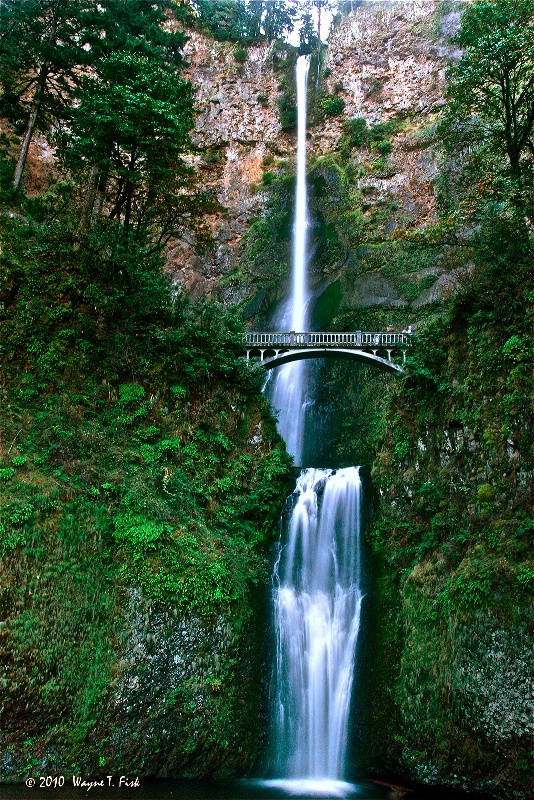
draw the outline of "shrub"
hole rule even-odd
[[[494,498],[495,493],[493,488],[490,484],[486,483],[479,486],[477,490],[477,500],[480,502],[492,502]]]
[[[338,96],[330,96],[325,98],[321,101],[320,105],[325,114],[332,116],[336,116],[342,113],[345,107],[345,102],[343,98]]]
[[[363,147],[369,142],[369,129],[366,119],[362,117],[358,117],[346,121],[344,124],[344,128],[350,147]]]
[[[280,121],[282,130],[286,131],[294,129],[297,123],[297,109],[293,98],[290,92],[286,90],[278,99],[278,107],[280,115]]]
[[[392,145],[390,141],[386,140],[381,140],[373,144],[373,149],[377,151],[380,155],[385,156],[389,155],[392,149]]]

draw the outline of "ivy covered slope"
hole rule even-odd
[[[32,15],[24,17],[25,3],[3,4],[4,30],[29,47],[46,40],[47,69],[65,69],[67,55],[76,65],[75,80],[55,81],[65,92],[54,106],[46,103],[46,84],[32,81],[37,67],[26,60],[24,72],[10,56],[13,39],[0,36],[0,57],[5,65],[2,101],[13,125],[2,142],[0,230],[1,246],[0,311],[0,638],[2,694],[0,708],[0,780],[17,780],[39,773],[209,776],[242,772],[254,756],[259,726],[262,643],[259,632],[267,579],[265,559],[286,485],[289,462],[260,391],[260,376],[245,365],[240,348],[241,328],[235,317],[206,302],[191,304],[165,278],[163,245],[193,226],[204,242],[203,219],[217,204],[200,190],[187,158],[192,117],[192,88],[180,77],[182,36],[161,28],[174,3],[62,2],[28,2]],[[36,194],[23,150],[38,129],[56,148],[57,160],[46,191]],[[58,58],[70,28],[75,29],[71,48]],[[29,22],[37,27],[30,41],[22,36]],[[100,43],[88,37],[95,30],[108,31]],[[103,46],[113,38],[112,54]]]
[[[505,799],[532,797],[533,756],[532,645],[534,631],[533,408],[534,276],[532,150],[534,50],[529,33],[534,17],[534,4],[480,0],[465,9],[458,41],[464,55],[449,72],[448,104],[442,127],[445,151],[441,223],[427,235],[457,240],[465,249],[465,264],[454,296],[419,330],[404,380],[394,394],[374,471],[378,494],[378,515],[369,533],[381,572],[376,600],[378,614],[370,721],[373,745],[368,764],[377,771],[385,768],[427,782],[481,790]]]
[[[204,774],[244,767],[252,749],[256,720],[258,656],[262,655],[255,628],[258,598],[266,578],[263,553],[276,527],[275,517],[285,488],[286,457],[259,392],[259,382],[238,357],[239,326],[208,305],[193,307],[172,295],[155,258],[103,231],[71,246],[69,234],[59,226],[35,227],[3,221],[3,250],[1,490],[2,494],[1,549],[3,692],[1,747],[4,778],[22,777],[44,761],[50,771],[77,764],[91,771],[133,768],[147,774],[167,772]]]

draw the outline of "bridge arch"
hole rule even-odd
[[[258,357],[260,365],[267,369],[272,369],[287,363],[304,359],[323,358],[343,358],[369,364],[384,371],[398,375],[404,372],[403,367],[398,364],[396,359],[401,355],[403,364],[406,358],[406,350],[410,347],[413,328],[398,333],[390,329],[385,332],[354,331],[350,332],[294,332],[247,332],[243,337],[243,344],[247,354],[247,360]]]
[[[358,349],[346,349],[341,347],[331,348],[316,348],[310,347],[306,349],[291,349],[268,355],[272,350],[265,350],[260,364],[267,370],[289,363],[300,360],[322,358],[342,358],[368,364],[387,372],[399,375],[404,372],[401,366],[390,360],[381,357],[373,353]],[[252,350],[248,352],[250,356],[256,355],[260,356],[260,351]]]

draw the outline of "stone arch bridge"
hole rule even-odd
[[[305,359],[332,357],[349,359],[373,365],[377,368],[391,373],[402,374],[406,356],[406,350],[410,345],[411,334],[388,332],[298,332],[252,332],[244,334],[244,344],[248,359],[259,358],[259,363],[266,369],[271,369],[293,361]]]

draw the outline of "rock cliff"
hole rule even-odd
[[[185,56],[190,64],[185,74],[195,86],[197,118],[193,142],[208,151],[195,161],[203,176],[203,184],[214,192],[227,211],[224,217],[213,220],[214,250],[208,253],[198,253],[193,242],[183,242],[170,252],[169,267],[175,280],[192,294],[219,294],[219,281],[232,270],[240,251],[241,239],[252,218],[261,212],[262,196],[255,191],[264,173],[263,159],[271,153],[291,154],[293,150],[293,137],[282,132],[276,103],[278,79],[270,58],[270,47],[262,45],[248,48],[246,64],[236,62],[233,54],[235,47],[228,43],[217,42],[193,30],[185,49]]]
[[[438,2],[372,2],[359,5],[351,13],[337,18],[328,40],[320,81],[316,87],[316,64],[310,75],[309,161],[311,170],[329,158],[339,161],[346,143],[345,124],[363,117],[369,126],[389,124],[386,148],[380,153],[368,144],[353,148],[342,165],[352,196],[352,210],[362,211],[368,230],[358,241],[342,242],[338,259],[324,258],[317,242],[312,270],[320,295],[329,284],[341,279],[344,310],[376,305],[417,307],[439,297],[448,280],[447,255],[439,251],[432,263],[391,269],[390,232],[420,227],[435,220],[437,165],[440,157],[435,138],[435,117],[443,102],[445,66],[457,56],[449,38],[458,26],[459,12],[453,5],[445,14]],[[282,76],[279,55],[266,45],[248,48],[246,62],[236,63],[231,44],[214,42],[194,31],[186,47],[190,77],[196,89],[197,119],[194,139],[210,152],[197,162],[208,185],[228,211],[224,218],[213,220],[215,245],[210,253],[198,253],[193,243],[179,245],[171,254],[170,264],[175,280],[195,293],[211,292],[231,304],[255,298],[259,284],[263,295],[250,308],[263,310],[258,318],[268,316],[269,304],[276,300],[281,274],[266,251],[262,265],[249,269],[250,256],[246,246],[255,241],[255,230],[249,230],[251,221],[265,215],[273,189],[262,176],[278,178],[294,174],[295,132],[282,130],[277,102],[292,79],[287,69]],[[321,192],[312,182],[310,202],[315,219],[313,238],[321,239]],[[335,117],[321,112],[323,97],[341,97],[345,108]],[[378,261],[364,250],[367,243],[385,245]],[[362,248],[356,263],[347,271],[347,251],[352,262],[356,244]],[[281,270],[288,273],[290,256],[286,247]],[[283,200],[286,209],[293,203],[289,187]]]

